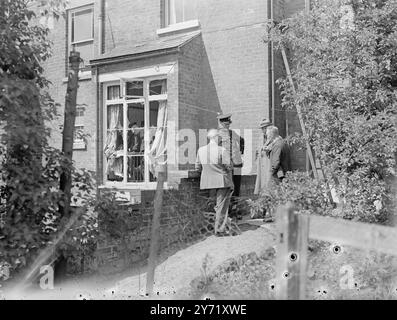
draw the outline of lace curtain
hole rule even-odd
[[[122,144],[118,146],[118,135],[122,126],[121,122],[122,118],[122,114],[121,109],[119,105],[112,105],[108,106],[109,126],[105,145],[104,149],[104,153],[107,159],[106,167],[105,171],[107,175],[113,172],[117,176],[123,176],[122,170],[123,162],[123,157],[118,157],[117,150],[122,149]]]
[[[156,175],[156,170],[155,170],[158,165],[164,165],[166,162],[166,131],[168,114],[167,105],[167,101],[159,101],[159,108],[157,120],[157,127],[154,140],[148,152],[148,161],[149,169],[153,175]],[[161,94],[167,94],[166,80],[163,80],[162,83]]]

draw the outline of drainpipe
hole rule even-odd
[[[97,169],[102,169],[102,163],[101,159],[102,155],[102,134],[101,130],[102,126],[101,121],[102,121],[101,112],[102,109],[101,104],[101,96],[99,78],[99,68],[97,65],[95,68],[95,77],[96,97],[97,113],[96,122],[97,126],[96,135],[96,156],[97,178],[97,189],[103,180],[102,170],[100,171]],[[98,29],[98,58],[103,54],[104,24],[105,4],[105,0],[99,0],[99,6]],[[96,190],[97,198],[99,195],[99,189]]]
[[[271,102],[272,114],[273,124],[275,124],[275,72],[274,65],[275,67],[274,52],[274,43],[272,40],[270,45],[271,49],[271,83],[272,87],[271,94]],[[271,0],[271,18],[272,24],[274,21],[274,2],[275,1]]]
[[[103,178],[103,169],[102,171],[103,165],[102,160],[103,152],[102,154],[103,146],[103,142],[102,121],[101,90],[101,86],[99,80],[99,67],[95,65],[95,86],[96,90],[95,97],[97,107],[96,112],[97,112],[96,117],[96,147],[96,172],[97,188],[102,184]],[[99,189],[97,189],[97,196],[99,196]]]
[[[308,14],[310,12],[311,0],[305,0],[305,13]]]
[[[104,13],[105,7],[104,9],[105,4],[105,0],[99,0],[99,8],[98,27],[98,56],[100,56],[103,52],[103,48],[104,22]]]
[[[308,0],[305,0],[305,13],[307,16],[310,12],[310,2],[312,1]],[[306,171],[309,172],[310,170],[310,163],[309,154],[310,153],[306,152]],[[312,169],[315,170],[315,168]]]
[[[273,45],[273,41],[270,41],[268,47],[268,57],[269,71],[270,69],[268,83],[269,97],[270,114],[270,120],[274,125],[275,120],[274,99],[274,62]],[[268,0],[268,21],[274,22],[273,21],[273,0]]]

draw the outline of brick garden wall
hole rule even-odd
[[[163,206],[161,216],[160,239],[160,252],[182,248],[193,243],[204,239],[213,234],[213,222],[209,222],[202,213],[207,212],[214,212],[213,208],[215,199],[209,190],[199,190],[199,177],[181,178],[178,189],[164,190]],[[98,244],[96,268],[101,272],[114,272],[122,270],[134,263],[147,259],[149,253],[151,225],[154,209],[154,201],[155,191],[142,191],[140,205],[119,206],[123,217],[119,231],[128,226],[124,241],[117,240],[113,237],[109,236]],[[244,176],[242,180],[241,196],[245,198],[253,195],[255,176]],[[106,230],[107,224],[101,225],[103,235],[107,234]]]
[[[199,178],[186,178],[181,180],[178,190],[164,190],[163,206],[161,216],[160,241],[160,251],[184,247],[186,244],[194,242],[204,238],[206,232],[210,231],[202,213],[208,209],[207,202],[209,195],[209,191],[199,191]],[[136,262],[144,260],[148,257],[150,244],[151,223],[154,210],[153,200],[154,200],[155,191],[142,191],[141,196],[142,203],[138,205],[119,206],[123,213],[123,219],[120,226],[120,231],[127,225],[127,232],[123,240],[117,240],[113,237],[109,236],[98,244],[97,257],[97,269],[103,272],[119,271]],[[107,234],[106,230],[107,224],[101,224],[102,234]]]

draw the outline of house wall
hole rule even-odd
[[[238,129],[246,139],[245,167],[243,171],[242,196],[248,196],[253,194],[255,176],[254,153],[261,134],[258,125],[261,119],[271,115],[269,96],[269,52],[264,40],[268,15],[268,1],[257,0],[199,0],[198,17],[202,34],[186,44],[178,55],[172,54],[154,58],[146,58],[94,68],[92,77],[79,82],[77,103],[85,106],[84,127],[88,136],[86,150],[74,150],[76,166],[98,171],[98,181],[102,181],[103,159],[103,121],[102,88],[96,83],[96,76],[114,72],[149,67],[156,65],[174,63],[173,72],[168,75],[168,95],[169,119],[175,121],[177,129],[193,128],[197,138],[199,130],[217,126],[217,112],[232,113],[232,129]],[[161,0],[105,0],[105,14],[102,22],[105,29],[103,47],[105,53],[120,46],[133,45],[160,38],[166,39],[167,35],[158,36],[156,32],[161,26]],[[197,210],[204,204],[200,197],[198,179],[181,179],[179,189],[166,191],[162,215],[162,246],[166,247],[176,243],[195,239],[201,234],[193,233],[201,226],[202,221]],[[98,246],[98,264],[107,267],[111,265],[123,268],[128,264],[147,256],[151,218],[153,214],[154,191],[141,191],[141,205],[130,210],[131,217],[130,243],[124,246],[109,239]],[[47,77],[52,83],[50,90],[53,98],[63,106],[66,90],[66,49],[67,45],[65,20],[61,17],[55,24],[50,36],[53,43],[53,55],[45,67]],[[298,128],[298,123],[293,116],[288,116],[289,128],[285,127],[286,114],[280,110],[281,101],[276,94],[274,102],[277,109],[275,121],[283,135],[287,132]],[[280,18],[299,7],[296,1],[275,1],[275,17]],[[51,123],[53,145],[60,148],[62,140],[60,127],[63,123],[63,107],[59,107],[59,120]],[[95,57],[99,56],[99,0],[94,0]],[[196,215],[199,220],[189,235],[181,233],[181,221]],[[275,56],[275,79],[283,74],[283,64],[280,56]],[[245,134],[243,130],[252,130],[252,140]],[[205,134],[195,148],[206,143]],[[180,165],[177,169],[190,169],[192,165]],[[184,202],[193,205],[187,211]],[[189,156],[195,159],[195,151]],[[72,0],[72,4],[76,6],[77,0]],[[83,0],[85,4],[91,1]]]
[[[249,175],[255,173],[255,166],[252,160],[255,149],[259,141],[260,131],[257,127],[260,119],[271,115],[269,103],[269,83],[268,46],[263,42],[268,14],[267,1],[253,0],[245,0],[242,4],[241,0],[199,0],[198,5],[198,18],[202,35],[185,46],[180,57],[178,70],[179,86],[175,83],[176,100],[171,99],[169,103],[179,107],[178,112],[175,108],[172,116],[181,128],[192,128],[196,131],[216,126],[216,112],[232,113],[232,129],[239,129],[244,136],[244,129],[251,129],[253,133],[251,145],[246,156],[246,167],[243,173]],[[158,36],[156,32],[161,26],[161,0],[105,0],[103,21],[104,29],[104,52],[108,52],[117,47],[142,43],[146,41],[167,37],[167,35]],[[75,150],[74,156],[77,166],[93,170],[102,165],[101,159],[97,158],[102,137],[98,133],[97,122],[99,118],[96,96],[97,87],[95,77],[79,82],[78,103],[86,108],[84,119],[85,132],[89,135],[86,150]],[[66,22],[61,17],[55,24],[50,36],[53,43],[53,56],[45,67],[48,78],[52,83],[51,92],[54,99],[63,105],[66,88],[65,76],[66,72]],[[304,7],[304,0],[274,0],[275,16],[279,17],[286,16]],[[98,57],[99,11],[100,0],[72,0],[71,5],[94,3],[94,12],[95,56]],[[106,69],[100,69],[99,73],[136,68],[140,66],[158,64],[160,59],[147,59],[132,63],[113,65]],[[59,129],[63,122],[63,109],[61,106],[59,119],[51,124],[53,130],[52,141],[55,146],[61,147],[61,133]],[[275,110],[275,122],[280,128],[281,133],[285,134],[285,113]],[[276,57],[275,66],[276,79],[283,72],[280,57]],[[293,119],[289,120],[289,132],[294,129]],[[276,94],[275,104],[278,110],[281,102]],[[202,139],[200,144],[204,144],[207,139]],[[180,169],[186,169],[190,166],[181,166]]]
[[[67,56],[66,51],[67,47],[66,32],[66,24],[65,19],[61,18],[59,20],[55,20],[48,39],[53,42],[52,51],[52,57],[44,64],[45,75],[51,83],[49,90],[53,99],[60,104],[58,111],[59,117],[54,121],[48,124],[52,131],[51,136],[51,144],[58,148],[62,148],[62,129],[64,118],[64,105],[67,85],[66,70],[66,66]],[[83,167],[89,170],[96,170],[96,149],[97,135],[96,133],[97,127],[96,123],[97,119],[97,109],[95,97],[96,89],[95,82],[91,79],[79,81],[79,86],[77,96],[77,105],[85,108],[84,123],[85,134],[87,134],[87,146],[86,150],[75,150],[73,156],[74,161],[78,167]]]

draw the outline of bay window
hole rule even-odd
[[[157,163],[164,163],[166,158],[165,141],[167,118],[167,79],[122,79],[118,82],[105,84],[104,89],[104,120],[105,133],[104,138],[104,169],[105,183],[125,185],[140,183],[152,183],[156,181],[155,167]]]

